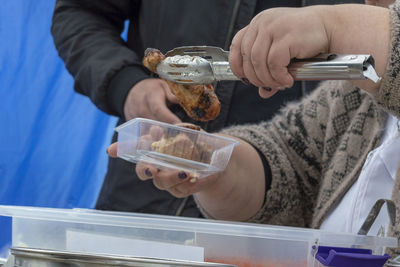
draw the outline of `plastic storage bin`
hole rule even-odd
[[[280,267],[309,267],[324,266],[315,258],[317,248],[324,246],[332,246],[344,248],[368,249],[375,255],[383,255],[384,247],[397,247],[397,239],[393,238],[334,233],[310,229],[218,221],[177,217],[91,210],[78,210],[41,208],[10,206],[0,206],[0,215],[12,216],[12,246],[17,247],[25,247],[87,253],[102,253],[129,256],[146,256],[182,260],[203,260],[198,258],[181,258],[182,255],[197,254],[201,253],[205,261],[231,264],[243,267],[253,266]],[[157,255],[143,255],[140,250],[147,246],[145,253],[153,249]]]
[[[137,118],[129,121],[116,128],[118,135],[118,157],[135,163],[140,161],[152,164],[160,168],[165,168],[183,170],[200,177],[212,174],[224,170],[230,158],[233,148],[238,143],[236,140],[211,134],[204,132],[146,119]]]

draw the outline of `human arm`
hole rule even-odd
[[[128,19],[134,22],[137,18],[137,13],[139,9],[139,1],[120,0],[116,1],[104,0],[100,1],[80,0],[58,0],[55,6],[51,30],[55,44],[60,56],[64,61],[68,70],[74,77],[75,81],[74,86],[76,91],[88,96],[96,106],[107,113],[130,119],[134,117],[145,117],[173,123],[179,122],[178,118],[168,110],[167,103],[176,104],[176,99],[170,92],[169,86],[157,79],[151,79],[150,73],[143,67],[141,61],[142,55],[137,54],[125,44],[124,40],[120,36],[124,26],[124,21]]]
[[[285,8],[271,9],[262,12],[253,19],[249,25],[236,34],[231,45],[230,62],[232,69],[237,76],[247,78],[254,84],[260,87],[260,96],[269,97],[279,90],[292,86],[293,79],[287,70],[287,66],[292,58],[305,58],[312,57],[320,53],[362,53],[374,55],[378,75],[383,75],[387,62],[390,39],[390,13],[388,9],[374,6],[360,5],[313,6],[297,9]],[[378,89],[380,84],[375,84],[370,81],[359,81],[354,84],[374,94]],[[261,90],[262,87],[271,87],[272,91]]]
[[[312,202],[308,199],[316,199],[316,190],[321,173],[323,159],[322,154],[322,145],[315,143],[325,134],[319,125],[327,120],[326,96],[327,92],[318,96],[321,100],[321,104],[315,104],[315,97],[302,105],[291,105],[285,113],[275,118],[273,123],[264,123],[260,125],[253,125],[237,126],[224,130],[223,134],[235,136],[241,140],[241,145],[234,149],[230,162],[225,171],[216,175],[196,179],[192,182],[193,176],[187,173],[183,177],[180,171],[171,172],[148,165],[138,164],[137,169],[138,177],[144,180],[151,179],[159,189],[168,191],[176,197],[185,197],[193,193],[205,215],[218,219],[243,220],[259,221],[262,212],[257,212],[262,204],[271,211],[269,216],[262,220],[266,222],[300,226],[305,225],[312,209]],[[264,176],[265,171],[254,147],[258,149],[265,158],[270,169],[270,175]],[[318,118],[304,115],[305,112],[318,114]],[[258,182],[257,177],[261,177],[265,177],[263,186]],[[260,198],[258,189],[268,193]],[[291,217],[283,216],[289,213],[297,216]],[[297,201],[294,206],[291,201]],[[307,130],[317,128],[311,132]],[[254,176],[257,172],[261,176]],[[114,145],[114,157],[116,147]]]

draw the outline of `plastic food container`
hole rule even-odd
[[[208,220],[177,217],[91,210],[57,209],[8,206],[0,206],[0,215],[12,216],[12,246],[86,253],[98,253],[137,257],[152,257],[177,260],[202,261],[236,265],[242,267],[314,267],[331,266],[320,263],[324,262],[328,264],[349,258],[349,254],[356,255],[360,259],[367,259],[368,264],[378,257],[381,262],[387,261],[383,256],[385,247],[397,247],[397,239],[393,238],[336,233],[310,229]],[[381,267],[383,263],[374,265],[346,263],[332,266],[341,267],[354,267],[365,266]]]
[[[154,165],[160,168],[164,168],[182,170],[191,173],[200,177],[212,174],[224,170],[230,159],[234,146],[238,144],[236,140],[211,134],[204,132],[147,119],[137,118],[125,123],[116,128],[118,135],[118,157],[136,163],[140,161]]]
[[[232,265],[211,263],[187,261],[182,261],[161,259],[117,256],[100,254],[84,253],[70,252],[49,250],[25,248],[11,248],[11,254],[13,258],[10,263],[12,266],[25,267],[39,266],[42,267],[99,267],[97,266],[106,267],[126,266],[133,267],[236,267]]]

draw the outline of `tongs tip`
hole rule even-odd
[[[166,58],[158,64],[157,69],[157,73],[162,77],[166,79],[176,83],[187,84],[202,84],[210,82],[214,79],[212,70],[210,64],[210,62],[203,58],[198,56],[180,55],[175,55]]]

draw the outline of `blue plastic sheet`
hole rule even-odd
[[[0,204],[70,208],[71,207],[93,207],[106,171],[107,161],[105,150],[110,141],[116,119],[98,111],[88,98],[77,94],[73,89],[73,80],[66,70],[55,49],[50,33],[51,19],[55,0],[10,0],[1,2],[0,7],[0,154]],[[10,221],[0,217],[0,256],[5,256],[10,242]]]

